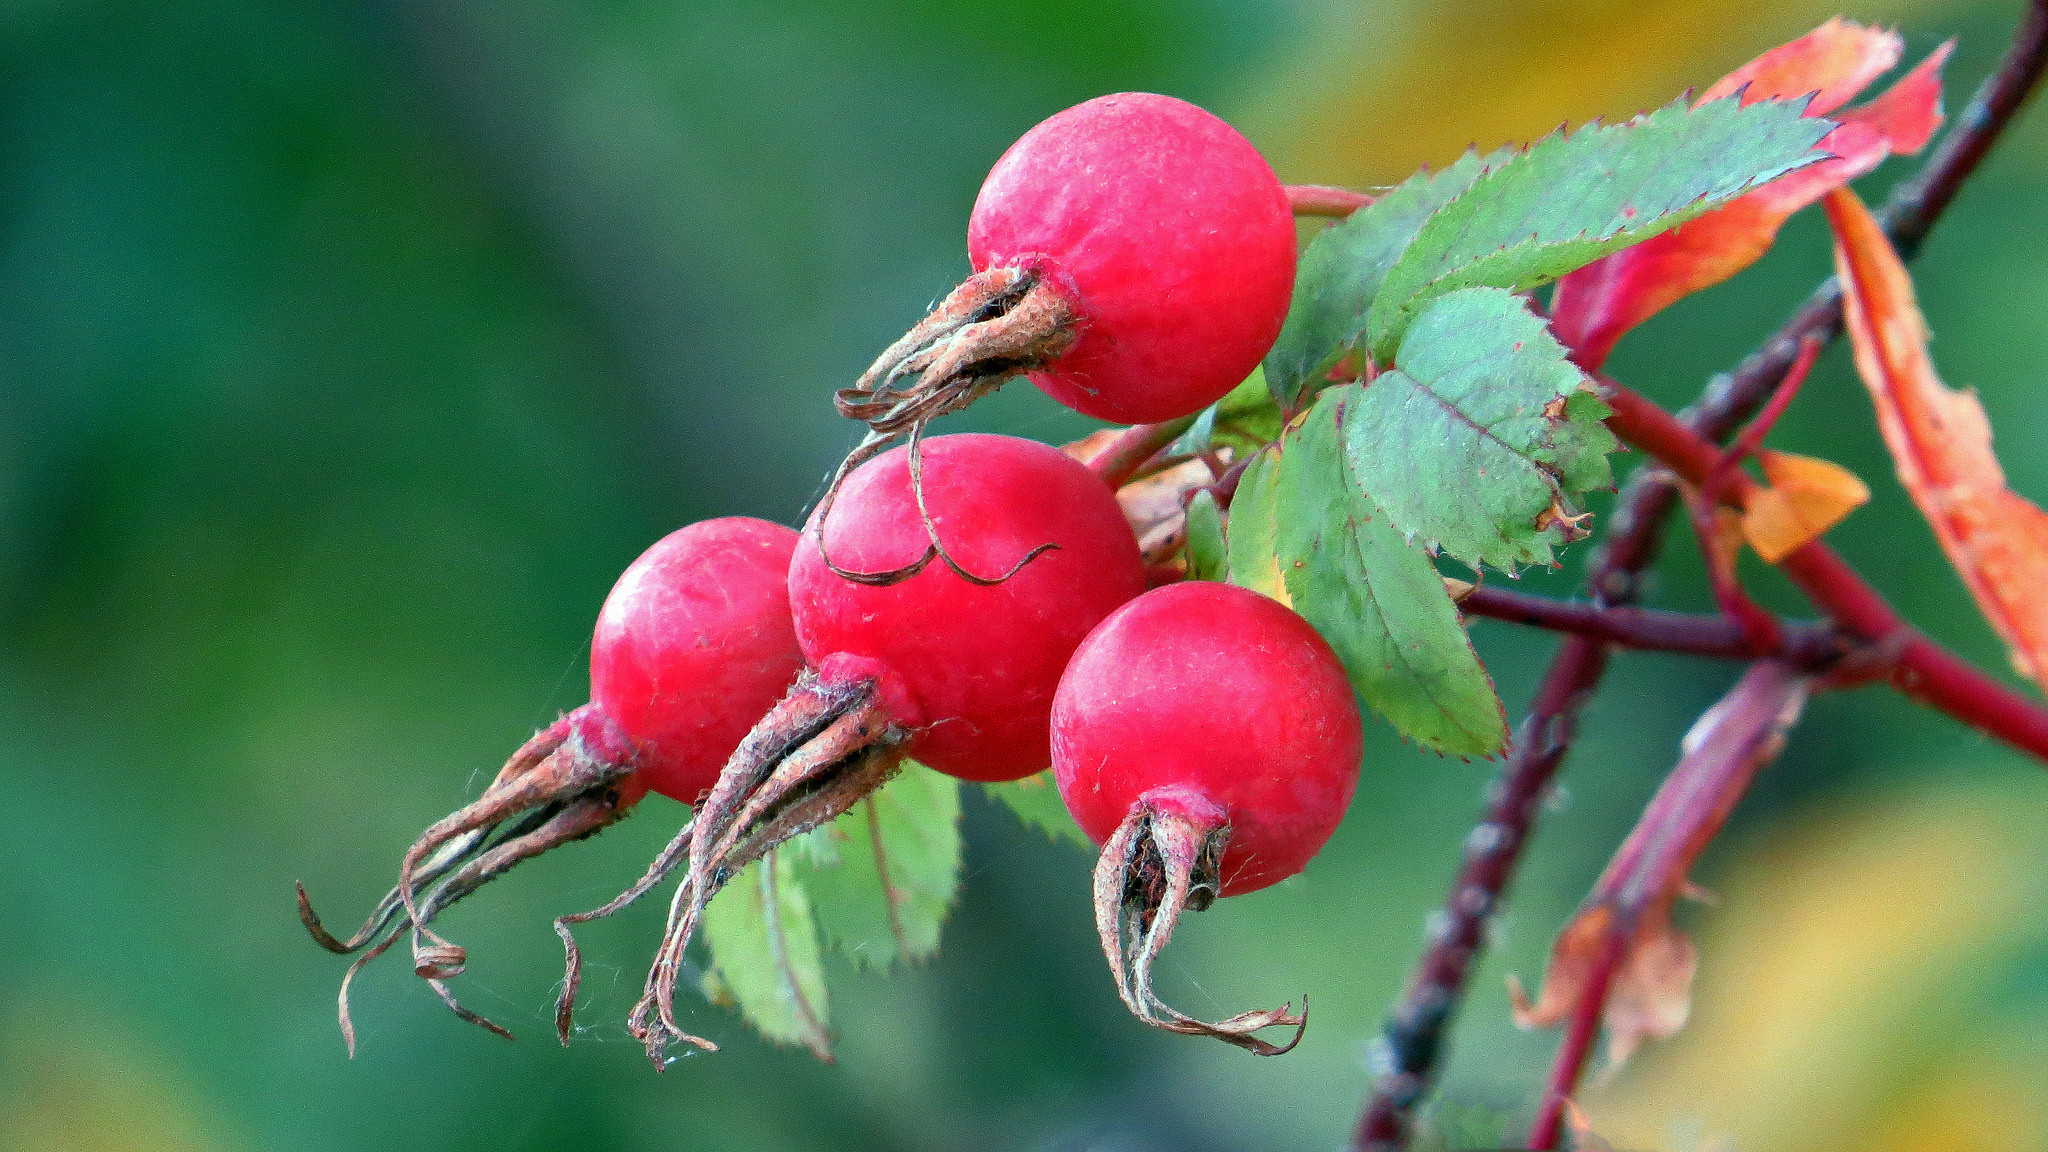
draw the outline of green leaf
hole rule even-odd
[[[815,900],[816,918],[827,943],[864,967],[886,970],[897,961],[919,962],[936,953],[942,925],[957,893],[962,857],[958,780],[910,761],[893,780],[836,819],[792,842],[812,869],[803,880]]]
[[[1390,269],[1430,217],[1471,185],[1485,172],[1516,154],[1509,148],[1483,157],[1473,149],[1439,173],[1419,172],[1377,200],[1316,235],[1300,258],[1292,302],[1283,329],[1264,361],[1264,374],[1273,395],[1284,408],[1295,409],[1322,376],[1360,341],[1365,329],[1365,317]]]
[[[1255,369],[1249,377],[1219,401],[1199,414],[1194,425],[1175,442],[1171,451],[1178,454],[1197,454],[1219,447],[1228,447],[1240,456],[1255,450],[1279,436],[1282,422],[1261,370]]]
[[[1263,458],[1246,472],[1234,502],[1229,534],[1233,581],[1257,589],[1270,573],[1278,575],[1286,601],[1332,644],[1360,696],[1409,738],[1436,751],[1458,755],[1491,755],[1506,746],[1506,717],[1489,677],[1475,655],[1435,566],[1419,548],[1411,545],[1364,492],[1348,466],[1342,411],[1364,389],[1352,385],[1324,391],[1311,411],[1285,436],[1278,455]],[[1240,537],[1241,516],[1253,510],[1256,528]],[[1256,503],[1241,511],[1249,487]]]
[[[1187,577],[1194,580],[1222,581],[1227,579],[1227,561],[1223,519],[1220,508],[1211,492],[1204,489],[1197,492],[1189,504],[1185,513]]]
[[[828,1009],[817,932],[808,896],[795,874],[793,853],[777,850],[744,869],[707,905],[701,927],[713,961],[702,982],[706,996],[716,1003],[736,1007],[763,1035],[775,1043],[801,1043],[822,1060],[830,1060]]]
[[[981,785],[988,795],[1004,804],[1027,826],[1038,829],[1056,843],[1071,842],[1092,851],[1093,844],[1065,808],[1049,769],[1019,780]]]
[[[1279,471],[1277,451],[1269,449],[1249,463],[1234,494],[1226,541],[1229,581],[1288,604],[1289,594],[1281,577],[1278,556],[1279,510],[1277,481]]]
[[[1824,158],[1813,146],[1835,125],[1823,119],[1803,117],[1806,101],[1761,101],[1745,107],[1733,96],[1691,108],[1679,101],[1619,125],[1590,123],[1568,134],[1561,129],[1477,178],[1469,189],[1431,216],[1385,276],[1368,312],[1369,345],[1380,364],[1389,363],[1407,328],[1433,298],[1463,287],[1490,286],[1526,292],[1592,261],[1681,224],[1787,172]]]
[[[1386,371],[1354,392],[1340,407],[1352,476],[1401,532],[1476,568],[1481,562],[1512,572],[1516,564],[1551,563],[1554,548],[1574,538],[1567,516],[1584,490],[1612,486],[1607,454],[1619,446],[1603,421],[1609,409],[1586,389],[1585,376],[1522,298],[1501,289],[1474,287],[1438,297],[1406,333],[1397,356],[1400,369]]]

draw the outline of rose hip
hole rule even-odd
[[[1214,1036],[1263,1055],[1286,1051],[1250,1034],[1272,1025],[1305,1026],[1305,1015],[1282,1009],[1249,1012],[1215,1024],[1194,1020],[1164,1005],[1151,991],[1150,966],[1170,937],[1182,908],[1201,910],[1216,898],[1255,891],[1301,871],[1340,823],[1358,781],[1362,743],[1361,720],[1348,679],[1329,645],[1301,617],[1262,595],[1221,583],[1187,582],[1147,592],[1108,617],[1079,645],[1060,683],[1052,715],[1053,762],[1059,791],[1077,822],[1103,849],[1094,880],[1098,930],[1125,1003],[1142,1020],[1173,1031]]]
[[[974,274],[840,396],[840,411],[889,434],[966,404],[1021,372],[1061,404],[1100,419],[1129,423],[1162,421],[1190,414],[1217,400],[1251,373],[1277,336],[1291,300],[1296,261],[1294,221],[1286,193],[1262,155],[1227,123],[1192,104],[1155,93],[1123,93],[1093,99],[1054,115],[1017,140],[991,170],[975,203],[967,232]],[[897,385],[912,374],[922,377],[913,389]]]
[[[1048,723],[1055,689],[1072,650],[1098,622],[1145,587],[1137,544],[1111,490],[1081,464],[1048,445],[998,435],[957,435],[925,441],[921,458],[903,447],[872,460],[849,477],[835,503],[814,516],[788,570],[796,632],[812,672],[745,738],[702,807],[687,844],[691,869],[675,897],[668,931],[629,1025],[658,1064],[671,1039],[711,1048],[676,1025],[672,996],[683,953],[705,904],[730,876],[786,839],[834,818],[889,779],[907,755],[951,775],[983,782],[1014,779],[1045,768],[1050,758]],[[895,569],[887,580],[848,580],[841,565]],[[943,537],[957,567],[933,563],[933,537]],[[911,478],[922,459],[922,497]]]

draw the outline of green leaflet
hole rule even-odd
[[[828,1010],[818,935],[809,899],[795,875],[793,852],[777,850],[743,870],[706,906],[701,929],[713,960],[702,982],[706,996],[717,1004],[738,1006],[747,1020],[772,1042],[803,1044],[822,1060],[829,1060]]]
[[[1185,513],[1187,577],[1194,580],[1222,581],[1227,579],[1227,563],[1224,524],[1220,508],[1211,492],[1205,489],[1197,492],[1189,504]]]
[[[1194,425],[1174,443],[1174,453],[1198,454],[1217,447],[1228,447],[1241,456],[1262,446],[1280,434],[1281,420],[1261,370],[1255,369],[1249,377],[1219,401],[1200,413]]]
[[[1049,770],[1016,781],[982,785],[988,795],[1004,804],[1027,826],[1038,829],[1055,842],[1070,842],[1091,850],[1093,845],[1072,818],[1061,799]]]
[[[1824,157],[1812,148],[1834,125],[1827,120],[1802,117],[1806,101],[1761,101],[1744,108],[1733,96],[1691,108],[1679,101],[1619,125],[1588,124],[1568,134],[1561,129],[1482,175],[1464,192],[1430,217],[1384,277],[1366,315],[1369,346],[1379,363],[1389,364],[1406,330],[1431,299],[1460,288],[1484,285],[1526,291],[1708,211],[1769,180]]]
[[[1388,273],[1428,219],[1491,168],[1516,154],[1510,148],[1483,157],[1472,149],[1440,173],[1420,172],[1346,219],[1328,227],[1313,239],[1300,259],[1292,302],[1284,327],[1264,361],[1264,374],[1272,394],[1283,408],[1295,409],[1324,373],[1359,342],[1365,330],[1365,317]]]
[[[958,780],[908,761],[898,775],[877,792],[830,823],[792,842],[811,868],[803,881],[814,899],[816,919],[827,943],[863,967],[886,970],[898,961],[919,962],[936,953],[942,924],[957,892],[961,866],[960,804]]]
[[[1343,407],[1343,431],[1353,478],[1402,532],[1475,568],[1482,562],[1512,572],[1517,564],[1551,563],[1553,549],[1572,538],[1558,515],[1571,512],[1580,493],[1613,484],[1606,455],[1619,446],[1603,422],[1608,407],[1585,389],[1585,377],[1522,298],[1501,289],[1472,287],[1435,298],[1401,341],[1399,365],[1353,391]]]
[[[1280,571],[1279,548],[1278,454],[1272,448],[1252,460],[1241,476],[1233,499],[1226,541],[1229,582],[1261,593],[1285,604],[1291,601]]]
[[[1435,566],[1419,548],[1409,544],[1359,486],[1349,467],[1342,425],[1345,405],[1357,401],[1359,385],[1325,390],[1307,416],[1287,434],[1277,455],[1268,454],[1246,471],[1234,500],[1229,539],[1232,580],[1263,592],[1277,580],[1282,596],[1332,644],[1360,696],[1409,738],[1436,751],[1458,755],[1491,755],[1505,746],[1508,736],[1504,712],[1491,682],[1472,649]]]

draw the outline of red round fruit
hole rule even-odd
[[[1074,648],[1099,621],[1145,588],[1137,543],[1110,489],[1082,465],[1049,445],[1005,436],[963,434],[922,441],[922,485],[935,534],[956,562],[979,577],[999,578],[1041,545],[1056,544],[998,584],[977,586],[936,561],[908,580],[885,587],[859,583],[836,575],[820,555],[815,516],[789,569],[790,599],[803,654],[824,677],[875,677],[884,705],[901,727],[913,731],[908,754],[928,766],[968,780],[1007,781],[1044,769],[1049,761],[1048,716],[1059,676]],[[929,543],[911,487],[908,451],[898,447],[850,474],[823,528],[824,551],[841,570],[883,571],[914,563]]]
[[[1127,93],[1096,98],[1052,116],[1023,135],[993,167],[981,190],[968,225],[969,252],[974,270],[1026,267],[1067,296],[1080,321],[1079,337],[1065,352],[1029,377],[1057,401],[1090,416],[1122,423],[1156,422],[1188,415],[1219,399],[1254,369],[1279,333],[1290,303],[1296,264],[1295,228],[1286,193],[1262,155],[1227,123],[1192,104],[1155,94]]]
[[[1052,715],[1053,760],[1058,787],[1075,820],[1099,846],[1115,832],[1141,798],[1165,799],[1173,808],[1220,804],[1230,831],[1220,870],[1223,896],[1255,891],[1299,872],[1338,827],[1356,786],[1362,751],[1362,724],[1349,681],[1330,646],[1301,617],[1269,598],[1229,584],[1189,582],[1152,590],[1106,618],[1078,647],[1060,684]]]
[[[621,575],[600,612],[593,639],[591,671],[593,709],[629,744],[638,776],[655,791],[690,804],[716,782],[720,769],[752,725],[780,699],[803,668],[790,614],[786,576],[798,536],[788,527],[750,518],[728,517],[697,523],[674,532],[651,547]]]

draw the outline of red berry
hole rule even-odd
[[[1254,891],[1300,872],[1338,827],[1357,783],[1362,747],[1362,726],[1350,683],[1328,644],[1299,616],[1271,599],[1229,584],[1189,582],[1153,590],[1110,616],[1081,644],[1062,679],[1053,714],[1053,751],[1058,786],[1077,822],[1100,845],[1146,792],[1165,787],[1186,788],[1222,806],[1231,824],[1229,848],[1221,864],[1222,896]]]
[[[1034,383],[1062,404],[1091,416],[1122,423],[1155,422],[1188,415],[1217,400],[1252,372],[1278,335],[1290,303],[1296,263],[1296,232],[1286,193],[1262,155],[1227,123],[1194,105],[1158,94],[1126,93],[1096,98],[1059,113],[1026,132],[997,162],[980,191],[968,228],[969,255],[977,273],[1005,267],[1028,269],[1071,299],[1079,334],[1065,351],[1029,374]]]
[[[920,440],[877,456],[853,471],[807,526],[788,572],[790,603],[802,652],[813,670],[748,733],[701,804],[687,842],[689,862],[643,994],[627,1022],[659,1068],[668,1043],[713,1044],[682,1029],[672,1009],[685,951],[707,903],[731,876],[785,840],[842,814],[890,778],[908,755],[937,770],[975,781],[1011,780],[1042,770],[1049,761],[1048,718],[1060,674],[1073,650],[1098,622],[1145,587],[1138,545],[1111,489],[1085,467],[1055,448],[1011,437],[968,434]]]
[[[654,792],[691,804],[715,783],[720,769],[750,727],[780,699],[803,667],[789,610],[787,572],[799,536],[787,527],[755,519],[730,517],[691,524],[654,544],[621,575],[598,616],[591,656],[591,699],[631,745],[638,774]]]
[[[937,536],[957,563],[980,576],[1001,576],[1042,544],[1057,544],[999,583],[979,587],[938,563],[899,583],[879,588],[834,574],[817,546],[818,524],[810,525],[788,573],[792,609],[804,655],[826,678],[875,676],[895,722],[912,732],[908,754],[933,768],[970,780],[1012,780],[1043,769],[1050,760],[1047,719],[1060,674],[1078,642],[1111,611],[1143,590],[1144,577],[1136,541],[1110,489],[1083,466],[1049,445],[1008,437],[967,433],[922,441],[922,488]],[[848,478],[824,526],[824,553],[841,569],[886,570],[915,561],[927,549],[927,534],[911,489],[908,451],[899,447],[862,466]]]
[[[1058,789],[1077,822],[1104,849],[1096,878],[1098,927],[1126,1002],[1142,1019],[1173,1030],[1215,1036],[1266,1055],[1282,1051],[1249,1035],[1261,1027],[1304,1022],[1284,1008],[1205,1025],[1165,1007],[1151,994],[1149,968],[1183,906],[1199,910],[1215,897],[1255,891],[1301,871],[1339,825],[1357,783],[1362,746],[1361,721],[1348,679],[1329,645],[1301,618],[1267,597],[1230,585],[1190,582],[1150,591],[1106,618],[1077,649],[1060,683],[1052,718],[1053,759]],[[1120,935],[1128,929],[1143,942],[1127,951]]]

